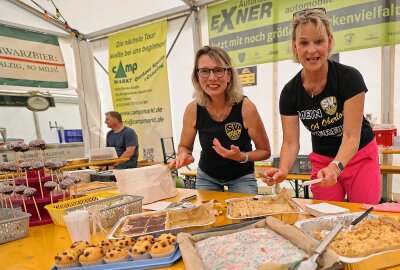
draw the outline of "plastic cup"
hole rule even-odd
[[[72,212],[65,216],[64,215],[64,220],[67,226],[72,242],[81,241],[86,241],[90,243],[90,233],[89,214],[87,210],[78,210],[73,212]]]

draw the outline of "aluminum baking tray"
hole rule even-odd
[[[353,270],[358,269],[356,270],[367,269],[372,270],[385,268],[400,264],[400,249],[394,250],[381,252],[367,256],[363,257],[354,258],[339,256],[340,260],[344,263],[344,269]],[[318,239],[313,238],[313,232],[317,231],[321,231],[325,230],[330,231],[336,224],[341,223],[345,228],[349,226],[353,220],[360,216],[364,212],[357,212],[353,213],[331,216],[327,216],[309,219],[296,222],[295,226],[301,230],[310,237],[318,241]],[[378,216],[370,214],[364,219],[377,219]]]
[[[242,198],[238,198],[228,199],[224,201],[227,203],[227,210],[226,214],[227,218],[234,220],[243,220],[256,219],[263,218],[269,216],[274,216],[276,217],[285,223],[290,224],[292,224],[296,222],[300,213],[304,212],[303,208],[292,199],[288,201],[295,210],[292,212],[274,212],[263,215],[248,217],[239,218],[231,216],[230,211],[231,211],[230,202],[237,200],[243,200],[243,196]],[[270,197],[272,196],[257,196],[259,198]]]
[[[343,225],[343,228],[349,227],[352,221],[358,217],[364,212],[355,212],[353,213],[337,215],[333,215],[315,218],[308,219],[296,222],[295,225],[297,227],[305,233],[310,237],[315,239],[313,236],[313,232],[317,231],[319,232],[324,230],[331,231],[335,225],[339,223]],[[379,218],[375,215],[370,214],[364,219],[376,219]]]
[[[119,239],[122,238],[116,235],[118,231],[123,225],[126,219],[126,218],[131,217],[141,216],[154,215],[164,214],[168,211],[157,211],[153,212],[147,212],[138,214],[130,215],[124,217],[119,220],[112,229],[107,236],[108,239]],[[215,215],[214,217],[209,223],[200,225],[193,225],[187,226],[171,229],[166,229],[158,231],[152,232],[151,233],[151,234],[163,232],[169,232],[175,234],[179,233],[180,232],[185,228],[194,227],[199,227],[208,226],[214,224],[216,221]],[[129,237],[137,237],[148,234],[150,234],[146,232],[138,234],[132,235]],[[171,211],[175,211],[173,210],[168,210]]]

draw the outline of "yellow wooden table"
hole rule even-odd
[[[116,163],[121,162],[121,163],[129,161],[129,158],[118,158],[116,159],[104,160],[100,161],[96,161],[78,164],[68,165],[63,167],[64,170],[70,170],[82,168],[87,168],[95,166],[101,166],[112,165]]]
[[[29,230],[29,236],[26,238],[0,245],[0,269],[5,270],[11,270],[42,269],[46,270],[52,267],[55,254],[58,252],[68,248],[71,242],[66,228],[51,224],[37,227],[31,227]],[[225,199],[243,196],[246,196],[243,194],[224,192],[202,191],[183,189],[178,189],[178,195],[168,201],[176,201],[194,194],[198,195],[197,202],[207,201],[213,199],[217,200],[224,204]],[[362,211],[360,204],[340,202],[330,202],[330,203],[347,208],[352,212]],[[216,223],[211,226],[216,227],[233,223],[232,221],[226,218],[225,214],[218,216]],[[178,270],[185,269],[182,259],[168,269]],[[300,199],[295,199],[295,201],[304,207],[305,204],[316,203],[320,201]],[[92,242],[96,243],[105,238],[107,235],[101,234],[102,235],[92,236]],[[387,215],[399,218],[400,214],[379,212],[374,212],[374,214],[383,215]],[[311,217],[301,213],[299,220]],[[399,267],[389,269],[400,269]]]
[[[78,164],[64,166],[63,169],[66,170],[70,170],[75,169],[92,167],[96,166],[100,167],[101,166],[112,165],[119,162],[123,163],[129,161],[129,158],[118,158],[116,159],[104,160],[100,161],[96,161]],[[138,167],[143,167],[155,165],[162,164],[162,162],[156,162],[145,160],[139,160],[138,163]]]
[[[143,167],[151,166],[155,165],[164,164],[163,162],[158,162],[146,160],[139,160],[138,163],[138,168]]]
[[[387,159],[383,159],[386,163],[380,165],[380,169],[382,176],[382,190],[381,197],[383,201],[391,200],[392,192],[392,185],[391,180],[388,179],[387,174],[400,174],[400,166],[387,165]],[[299,182],[311,180],[310,174],[288,174],[286,180],[293,181],[295,186],[294,189],[296,197],[297,198],[299,197],[301,188],[299,185]],[[189,171],[180,172],[187,180],[196,178],[197,170],[191,170]],[[257,173],[265,173],[263,172],[273,166],[261,165],[255,165],[256,178],[260,177]],[[384,154],[384,157],[390,154],[400,154],[400,149],[386,149],[381,152],[381,154]],[[307,186],[303,188],[304,198],[309,198],[309,187]]]

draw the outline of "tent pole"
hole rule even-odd
[[[191,20],[193,36],[194,53],[195,51],[196,53],[198,49],[202,46],[201,25],[200,21],[199,14],[200,7],[194,3],[196,1],[192,0],[180,0],[184,3],[194,12],[193,16],[194,15]]]
[[[169,50],[168,49],[167,57],[168,59],[168,55],[169,56],[177,41],[181,33],[187,22],[193,11],[192,7],[190,11],[190,12],[185,19],[185,20],[182,25],[177,34],[177,35],[174,40]],[[198,8],[196,7],[195,7],[196,9]]]
[[[38,116],[38,113],[35,111],[31,112],[33,113],[34,125],[35,125],[36,137],[38,138],[42,138],[40,128]]]
[[[381,66],[381,123],[386,124],[393,124],[394,106],[393,99],[394,101],[394,84],[395,56],[395,46],[385,46],[381,48],[381,58],[382,56]],[[386,174],[382,174],[382,200],[386,201],[389,200],[389,201],[393,200],[393,176]],[[382,164],[388,165],[392,164],[393,159],[393,155],[382,155]]]
[[[97,63],[104,71],[108,76],[109,74],[109,73],[105,68],[95,56],[94,59]]]
[[[200,8],[198,6],[197,8],[194,12],[192,19],[192,24],[193,40],[194,50],[195,52],[202,47],[202,42],[201,27],[201,23],[199,13]]]

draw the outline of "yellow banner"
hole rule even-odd
[[[232,0],[208,7],[209,45],[221,47],[228,51],[236,66],[242,66],[291,59],[291,21],[295,12],[307,8],[325,8],[329,19],[333,27],[335,42],[335,52],[339,52],[374,47],[390,45],[400,43],[400,0],[355,0],[351,1],[345,0]]]
[[[139,141],[139,147],[144,150],[140,152],[140,158],[153,159],[156,161],[162,161],[163,157],[160,139],[166,137],[172,137],[172,128],[168,81],[167,65],[166,58],[166,45],[167,21],[162,21],[156,23],[133,29],[110,36],[109,41],[109,76],[113,100],[114,110],[120,112],[123,118],[124,125],[128,126],[134,129],[138,135]]]

